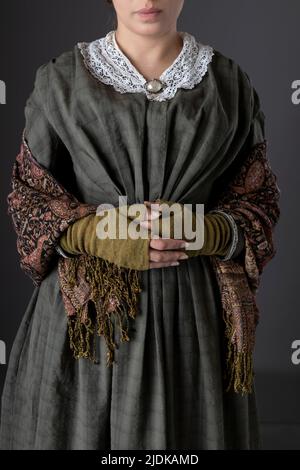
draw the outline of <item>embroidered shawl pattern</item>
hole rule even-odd
[[[29,148],[24,136],[24,129],[20,151],[13,166],[12,177],[12,192],[7,196],[8,212],[12,218],[17,237],[17,247],[20,257],[20,266],[36,285],[40,285],[57,261],[60,288],[68,320],[70,347],[75,358],[85,357],[96,360],[92,348],[92,339],[95,347],[95,334],[104,336],[108,348],[107,364],[112,365],[114,357],[113,324],[111,314],[114,313],[121,332],[121,341],[129,341],[128,330],[128,317],[135,318],[138,310],[138,295],[141,290],[139,271],[119,267],[102,259],[84,254],[68,258],[59,255],[55,249],[62,232],[77,219],[96,211],[95,205],[81,203],[57,181],[49,171],[36,161]],[[237,258],[224,261],[215,256],[210,256],[220,290],[220,297],[225,328],[224,337],[227,343],[227,362],[224,372],[227,391],[233,388],[236,393],[251,393],[253,384],[253,353],[256,327],[259,317],[255,296],[263,268],[276,252],[273,237],[273,229],[280,216],[278,203],[280,191],[266,155],[266,141],[253,146],[215,203],[213,208],[229,211],[243,230],[245,238],[245,249]]]
[[[96,206],[81,203],[72,195],[52,176],[50,172],[39,164],[32,154],[25,139],[25,130],[24,128],[20,151],[13,166],[12,175],[12,192],[7,196],[8,212],[12,217],[14,227],[18,236],[17,241],[17,247],[20,258],[20,266],[33,281],[37,287],[47,274],[52,266],[56,254],[55,245],[64,230],[73,222],[84,216],[96,211]]]
[[[273,230],[280,217],[280,209],[279,205],[280,193],[276,176],[271,169],[267,154],[267,140],[254,145],[242,164],[218,198],[215,208],[230,212],[236,222],[243,230],[245,242],[245,247],[243,253],[235,259],[223,261],[216,257],[210,257],[213,265],[220,288],[223,310],[223,316],[226,327],[225,335],[228,341],[227,367],[225,371],[229,389],[233,383],[235,391],[248,392],[252,390],[254,372],[253,371],[253,354],[255,339],[255,332],[259,319],[259,313],[255,296],[258,290],[261,275],[264,267],[275,255],[277,251],[273,236]]]

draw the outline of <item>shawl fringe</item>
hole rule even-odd
[[[8,195],[8,212],[12,217],[17,237],[17,245],[22,269],[30,276],[36,286],[47,276],[58,257],[58,274],[61,291],[68,320],[68,331],[71,350],[75,359],[86,358],[96,361],[95,352],[96,335],[104,337],[107,347],[107,365],[111,366],[114,361],[114,351],[118,346],[115,341],[115,326],[119,327],[121,342],[129,341],[128,329],[130,320],[136,318],[138,310],[138,295],[142,289],[138,271],[120,267],[103,259],[83,254],[78,256],[67,258],[60,256],[54,248],[64,230],[76,220],[97,210],[95,205],[81,203],[61,185],[47,169],[40,165],[32,154],[24,137],[24,128],[20,152],[13,167],[12,184],[13,191]],[[253,353],[255,338],[255,331],[259,316],[255,298],[263,268],[276,252],[273,237],[273,229],[279,218],[280,212],[278,202],[280,191],[266,155],[266,141],[253,146],[244,159],[233,178],[228,181],[213,208],[229,211],[245,235],[245,251],[235,259],[224,261],[215,255],[210,258],[218,282],[224,327],[224,342],[227,343],[224,376],[227,392],[231,389],[238,393],[250,393],[253,389]]]
[[[253,358],[256,328],[259,321],[259,312],[256,301],[256,296],[264,266],[274,257],[277,251],[273,235],[273,230],[280,217],[280,209],[279,205],[280,191],[277,182],[277,177],[272,171],[267,155],[267,140],[253,146],[241,165],[237,170],[218,197],[214,208],[229,211],[244,233],[245,247],[242,253],[237,258],[224,261],[218,257],[210,257],[219,286],[222,306],[222,312],[225,328],[225,335],[227,342],[226,364],[224,374],[227,392],[231,389],[238,393],[244,394],[253,392],[254,375]]]
[[[111,366],[114,361],[114,351],[118,346],[115,342],[115,321],[120,331],[120,342],[130,341],[128,333],[129,317],[136,319],[138,303],[138,295],[141,291],[139,272],[135,270],[120,267],[101,258],[85,255],[65,259],[60,259],[58,266],[60,285],[65,304],[67,308],[70,345],[75,359],[87,358],[97,362],[95,341],[96,335],[105,337],[107,348],[107,366]],[[89,308],[89,302],[93,303],[94,309]],[[82,296],[82,291],[86,294],[84,299],[78,297]]]

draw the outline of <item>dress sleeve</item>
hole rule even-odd
[[[52,121],[49,110],[49,101],[48,94],[49,90],[47,68],[47,64],[43,64],[37,69],[35,77],[33,89],[26,101],[24,112],[25,118],[24,137],[30,150],[36,161],[46,169],[60,182],[69,190],[79,196],[76,180],[71,157]]]
[[[243,263],[251,284],[254,290],[258,287],[259,277],[264,267],[270,259],[274,257],[276,250],[274,239],[274,228],[280,218],[280,209],[279,205],[280,191],[277,182],[277,177],[271,167],[267,152],[267,142],[265,136],[265,116],[261,108],[260,101],[257,91],[252,85],[247,75],[251,89],[251,94],[249,131],[241,150],[231,165],[226,170],[216,184],[215,198],[211,210],[221,211],[227,214],[237,226],[239,233],[239,240],[243,239],[232,258],[239,263]]]
[[[33,90],[26,102],[25,111],[25,126],[23,130],[20,149],[13,166],[11,182],[13,191],[7,196],[8,212],[11,216],[17,236],[17,249],[19,253],[21,267],[31,278],[35,285],[39,285],[56,263],[59,254],[56,248],[59,239],[64,230],[72,223],[82,217],[96,211],[96,206],[82,203],[78,198],[75,176],[73,171],[71,158],[65,146],[51,122],[47,107],[47,95],[46,64],[40,67],[37,71]]]

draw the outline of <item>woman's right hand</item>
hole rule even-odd
[[[90,214],[77,221],[70,225],[60,238],[60,246],[65,252],[73,254],[80,254],[85,253],[90,255],[99,257],[123,267],[140,270],[146,270],[154,268],[164,267],[178,265],[178,261],[182,256],[187,257],[180,249],[185,240],[171,239],[152,239],[150,233],[144,225],[143,226],[148,234],[147,238],[139,237],[133,240],[131,237],[123,238],[119,238],[117,229],[117,238],[109,238],[99,239],[97,233],[97,227],[102,217],[95,214]],[[113,220],[116,216],[116,227],[118,228],[120,219],[127,224],[128,229],[130,220],[122,215],[118,207],[108,210],[109,215]],[[146,211],[144,223],[151,221],[151,215],[149,211]]]
[[[179,265],[179,260],[188,259],[188,255],[184,252],[184,248],[186,243],[184,240],[174,239],[161,239],[151,239],[149,249],[150,269],[157,268]]]
[[[188,255],[184,251],[187,244],[184,240],[168,238],[151,238],[149,246],[149,269],[173,266],[178,265],[180,260],[188,259]],[[152,224],[152,220],[154,220],[159,216],[159,212],[153,210],[151,215],[151,205],[148,201],[144,201],[147,208],[147,218],[142,224],[143,226],[149,228],[151,231]]]

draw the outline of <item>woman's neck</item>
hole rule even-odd
[[[120,49],[128,58],[138,71],[148,80],[156,77],[157,78],[173,63],[182,50],[183,44],[183,40],[178,31],[172,31],[159,36],[148,35],[140,35],[119,26],[115,32],[115,39],[117,44]]]

